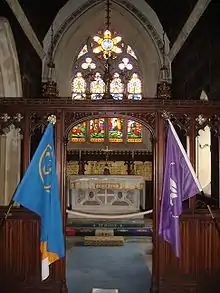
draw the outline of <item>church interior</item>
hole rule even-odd
[[[0,292],[23,293],[27,292],[86,293],[166,293],[170,292],[187,293],[219,292],[220,254],[220,167],[219,163],[220,147],[220,60],[219,56],[220,44],[219,24],[220,0],[102,0],[56,0],[52,1],[2,0],[0,4],[0,229]],[[50,265],[50,278],[41,282],[40,218],[34,213],[13,201],[13,196],[40,142],[47,125],[50,114],[56,117],[54,140],[65,246],[65,257]],[[172,122],[185,149],[202,187],[202,193],[193,196],[183,202],[183,210],[180,220],[181,257],[176,257],[170,245],[159,236],[159,223],[163,182],[168,118]]]

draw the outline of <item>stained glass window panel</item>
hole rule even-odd
[[[72,93],[72,99],[76,100],[80,100],[85,99],[86,87],[86,82],[84,78],[83,77],[81,72],[77,72],[75,77],[72,81],[72,89],[71,87]]]
[[[128,44],[127,49],[127,54],[128,54],[137,60],[137,56],[136,55],[130,46]]]
[[[134,73],[133,74],[131,78],[128,83],[127,88],[128,95],[128,99],[135,100],[141,100],[142,98],[142,85],[141,81],[138,76],[138,74]]]
[[[127,141],[129,142],[133,142],[138,143],[142,142],[142,126],[141,124],[137,122],[132,120],[128,120],[127,129]]]
[[[78,59],[87,53],[88,53],[88,50],[87,45],[83,45],[85,46],[83,47],[78,55],[77,59]]]
[[[81,143],[86,141],[86,122],[83,122],[79,124],[72,128],[72,133],[71,138],[72,142],[76,142]]]
[[[95,75],[94,80],[91,82],[90,87],[91,99],[93,100],[97,100],[102,99],[103,96],[105,91],[105,84],[101,77],[101,75],[98,71]]]
[[[120,77],[118,73],[115,73],[113,77],[113,79],[110,84],[110,92],[113,98],[113,99],[118,100],[122,100],[124,91],[124,84],[122,82]]]
[[[110,118],[108,119],[109,135],[109,141],[112,142],[123,142],[123,119],[119,118]]]
[[[105,122],[104,118],[98,118],[100,119],[96,119],[90,120],[90,142],[104,142],[105,134]]]

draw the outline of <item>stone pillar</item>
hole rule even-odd
[[[13,124],[8,127],[3,129],[3,133],[0,137],[0,205],[8,205],[9,202],[20,180],[21,156],[21,138],[20,129],[15,127]]]

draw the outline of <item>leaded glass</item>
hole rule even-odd
[[[94,80],[91,82],[90,87],[91,99],[93,100],[97,100],[102,99],[103,96],[105,91],[105,84],[101,77],[101,75],[98,71],[95,75]]]
[[[77,72],[75,77],[72,82],[72,99],[77,100],[81,100],[85,99],[86,86],[86,82],[84,78],[83,77],[81,72]]]
[[[130,46],[128,44],[127,49],[127,54],[131,55],[131,56],[137,60],[137,56],[136,55]]]
[[[98,118],[100,119],[96,119],[90,120],[90,142],[104,142],[105,134],[105,119],[103,118]]]
[[[110,84],[110,92],[112,96],[115,100],[122,100],[124,91],[124,84],[122,82],[120,77],[118,73],[115,73],[113,77],[113,79]]]
[[[78,55],[77,59],[78,59],[87,53],[88,53],[88,50],[87,45],[86,46],[85,44]]]
[[[138,143],[142,142],[142,126],[141,124],[137,122],[132,120],[128,120],[127,129],[127,141],[130,142]]]
[[[107,30],[100,36],[95,36],[94,35],[93,40],[99,45],[93,49],[93,53],[97,54],[98,53],[103,52],[103,56],[106,60],[107,59],[111,56],[112,52],[117,53],[117,54],[122,53],[122,49],[116,45],[121,42],[122,38],[119,36],[112,36],[112,35],[111,31]]]
[[[94,36],[89,38],[79,52],[73,66],[73,76],[71,84],[71,94],[73,100],[82,100],[89,98],[92,100],[99,100],[110,94],[111,98],[117,101],[121,101],[126,94],[127,99],[134,100],[141,100],[143,95],[142,90],[142,83],[137,56],[132,47],[124,42],[121,36],[120,36],[114,31],[105,30],[97,32]]]
[[[127,88],[128,95],[128,99],[135,100],[141,100],[142,98],[142,84],[140,79],[139,78],[137,73],[133,73],[131,78],[128,83]]]
[[[86,122],[83,122],[79,124],[72,128],[71,138],[72,142],[74,142],[81,143],[86,141],[86,131],[87,127]]]
[[[123,119],[119,118],[110,118],[108,119],[109,135],[109,141],[112,142],[122,142],[123,140]]]

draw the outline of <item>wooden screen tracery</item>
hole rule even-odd
[[[158,222],[160,207],[160,197],[162,186],[165,139],[166,135],[165,129],[166,121],[161,117],[161,113],[164,109],[172,114],[173,123],[182,129],[187,130],[186,134],[189,138],[190,159],[194,166],[196,158],[195,153],[195,140],[199,126],[197,119],[201,114],[208,119],[213,139],[218,138],[218,122],[220,115],[220,103],[207,103],[192,101],[168,101],[152,100],[136,104],[132,103],[122,104],[87,102],[80,104],[69,99],[62,98],[58,99],[46,99],[24,100],[8,99],[0,100],[0,113],[2,128],[11,123],[18,112],[24,117],[22,122],[17,121],[16,127],[21,127],[23,136],[23,163],[25,170],[30,158],[30,131],[38,121],[30,113],[38,113],[39,120],[44,121],[49,114],[57,115],[56,137],[57,172],[59,177],[63,217],[65,222],[65,210],[66,206],[64,193],[65,187],[65,163],[67,135],[73,124],[77,125],[88,118],[103,117],[110,111],[119,117],[124,116],[146,125],[149,123],[155,134],[153,143],[155,155],[153,165],[154,199],[154,231],[153,278],[152,283],[154,292],[165,293],[171,292],[186,293],[206,292],[207,286],[211,292],[219,292],[219,250],[215,248],[220,246],[219,235],[211,218],[206,209],[201,210],[194,210],[195,205],[190,203],[190,209],[183,214],[180,220],[181,224],[181,234],[182,250],[180,260],[175,258],[169,246],[158,238]],[[29,291],[41,292],[45,291],[59,293],[67,292],[65,280],[65,260],[57,262],[52,267],[51,279],[46,283],[40,282],[39,235],[39,219],[30,215],[30,213],[16,207],[16,211],[12,209],[12,214],[3,232],[0,244],[0,272],[3,279],[1,283],[1,290],[5,292],[14,290],[19,293]],[[214,213],[218,222],[220,220],[219,212],[217,209]],[[1,208],[0,212],[1,218],[6,213],[5,208]],[[10,118],[5,122],[4,119],[6,112]],[[214,145],[216,154],[219,148]],[[25,258],[20,254],[25,251]],[[16,290],[9,286],[15,286]],[[20,240],[15,242],[15,238]]]

